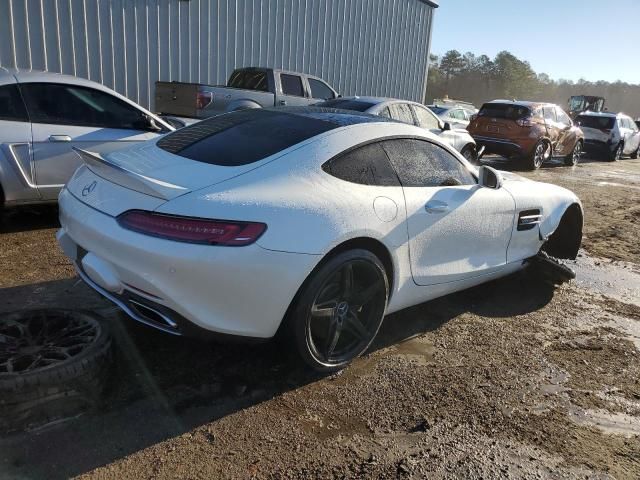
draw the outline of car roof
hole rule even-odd
[[[503,104],[509,104],[513,105],[529,107],[546,106],[558,106],[555,104],[547,102],[528,101],[516,100],[496,99],[485,103],[488,104],[498,103]]]
[[[1,67],[0,72],[6,76],[10,76],[14,78],[14,83],[16,80],[20,83],[45,82],[65,83],[96,88],[104,90],[108,89],[104,85],[84,78],[53,72],[39,70],[21,69]]]
[[[387,97],[365,96],[347,96],[345,97],[340,97],[335,99],[336,101],[340,100],[355,101],[360,101],[364,103],[370,103],[376,105],[384,103],[392,103],[399,102],[424,106],[420,103],[409,100]]]
[[[583,111],[577,116],[590,116],[597,117],[616,118],[620,116],[628,117],[627,116],[627,115],[622,113],[602,112]]]

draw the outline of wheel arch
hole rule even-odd
[[[579,203],[575,202],[567,207],[564,212],[557,227],[545,243],[541,249],[553,257],[567,259],[575,259],[578,253],[582,241],[583,221],[584,217],[582,208]]]

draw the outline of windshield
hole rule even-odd
[[[611,117],[604,117],[589,115],[579,115],[576,119],[577,124],[582,127],[598,129],[612,129],[614,125],[615,118]]]
[[[487,117],[513,120],[517,120],[531,115],[531,111],[528,107],[519,105],[511,104],[491,103],[487,103],[483,105],[478,114],[479,117]]]

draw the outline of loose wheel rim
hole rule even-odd
[[[85,351],[95,340],[100,335],[101,329],[99,322],[88,316],[59,311],[37,311],[10,315],[0,321],[0,375],[24,374],[55,367],[76,357]]]
[[[534,158],[534,164],[536,167],[540,167],[542,165],[544,156],[545,148],[544,144],[539,144],[536,148]]]
[[[384,293],[385,285],[382,274],[376,266],[370,262],[362,260],[352,260],[341,265],[321,286],[310,308],[306,331],[308,345],[313,356],[320,362],[326,365],[341,364],[358,356],[369,344],[377,332],[384,311],[386,299]]]

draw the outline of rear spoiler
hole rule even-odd
[[[99,153],[87,151],[73,146],[73,149],[79,156],[90,170],[97,175],[132,190],[164,200],[169,200],[181,195],[190,192],[187,188],[158,180],[143,175],[129,170],[105,158]]]

